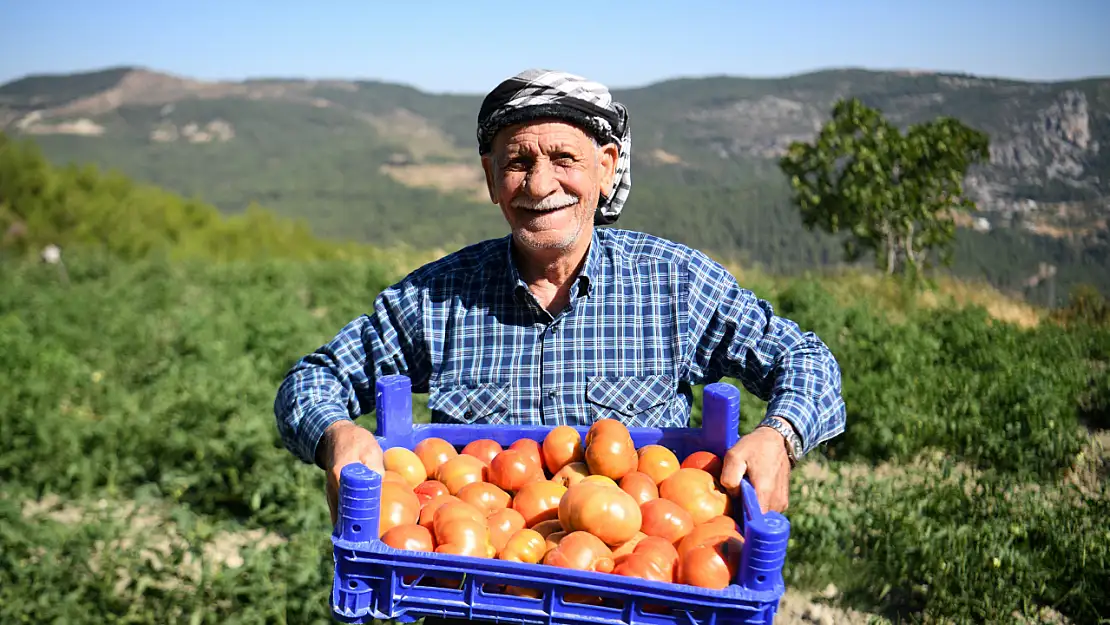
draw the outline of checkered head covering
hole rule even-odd
[[[630,192],[630,154],[631,146],[627,108],[614,100],[604,85],[565,72],[531,69],[503,81],[485,97],[478,115],[477,136],[480,154],[485,155],[491,151],[493,138],[498,131],[508,126],[543,118],[560,120],[575,124],[592,135],[603,145],[610,143],[617,143],[619,154],[612,189],[600,196],[595,217],[595,225],[613,224],[618,218]]]

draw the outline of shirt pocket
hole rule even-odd
[[[442,387],[429,394],[428,407],[433,413],[433,420],[439,422],[469,424],[497,424],[506,422],[510,411],[510,385],[506,383],[487,383],[482,384]]]
[[[591,406],[595,420],[605,418],[613,418],[634,426],[653,427],[664,420],[668,413],[670,404],[675,395],[674,377],[668,375],[646,375],[642,376],[594,377],[588,381],[586,396]]]

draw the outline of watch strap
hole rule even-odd
[[[790,423],[780,417],[768,416],[759,423],[757,427],[768,427],[774,430],[783,436],[787,452],[792,468],[802,456],[803,452],[802,442],[794,428]]]

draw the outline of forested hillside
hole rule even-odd
[[[805,231],[795,209],[788,203],[786,182],[773,161],[791,141],[811,138],[839,97],[857,96],[901,126],[949,114],[991,135],[991,163],[971,173],[967,185],[982,211],[960,229],[954,272],[961,276],[987,279],[997,287],[1039,303],[1064,301],[1071,287],[1087,282],[1110,294],[1110,193],[1106,173],[1110,168],[1110,80],[1034,83],[955,75],[835,70],[771,80],[718,77],[669,81],[614,93],[632,109],[634,188],[620,225],[672,238],[754,267],[784,273],[840,263],[840,244],[832,237]],[[237,214],[256,201],[282,215],[302,219],[315,235],[388,245],[402,242],[421,248],[452,248],[506,231],[498,211],[484,199],[473,135],[480,95],[435,95],[401,85],[367,81],[261,80],[209,83],[127,67],[86,74],[31,77],[0,86],[0,126],[15,135],[35,137],[53,163],[92,162],[218,206],[226,214]]]

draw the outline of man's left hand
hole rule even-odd
[[[727,452],[724,458],[721,476],[721,484],[732,497],[739,497],[741,479],[747,475],[755,490],[763,512],[771,510],[782,513],[787,509],[789,501],[789,480],[791,467],[783,436],[769,427],[759,427],[744,437]]]

